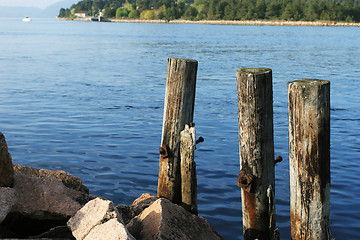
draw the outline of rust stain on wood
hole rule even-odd
[[[255,179],[253,175],[249,173],[244,169],[242,169],[239,173],[239,175],[237,179],[237,186],[238,186],[244,190],[244,191],[249,192],[254,192]]]
[[[164,197],[175,203],[181,204],[181,186],[180,165],[181,161],[180,156],[180,132],[184,129],[185,125],[191,123],[193,119],[196,81],[197,68],[198,64],[197,61],[186,59],[168,58],[167,74],[164,104],[164,110],[162,134],[160,153],[160,160],[158,186],[158,197]]]
[[[273,126],[272,83],[272,73],[271,69],[261,68],[246,68],[237,70],[237,85],[238,105],[240,165],[241,169],[238,180],[238,186],[242,187],[242,207],[243,215],[244,239],[270,239],[271,232],[275,227],[275,214],[271,215],[271,222],[269,211],[269,200],[267,196],[267,190],[269,186],[275,187],[275,173],[274,169],[275,163],[274,159]],[[274,227],[269,227],[270,221]]]

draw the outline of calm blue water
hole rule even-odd
[[[159,156],[158,152],[161,136],[167,57],[191,58],[199,61],[194,120],[197,128],[197,136],[205,137],[205,142],[199,145],[196,154],[198,181],[199,214],[204,217],[227,239],[242,239],[242,226],[240,190],[235,184],[239,169],[237,108],[236,89],[236,69],[246,67],[267,67],[273,69],[275,156],[281,155],[285,160],[276,166],[276,191],[277,225],[280,229],[282,239],[290,239],[287,110],[287,82],[304,78],[317,78],[331,81],[331,228],[333,237],[337,239],[358,239],[360,235],[360,139],[360,28],[196,25],[75,22],[35,19],[29,23],[24,23],[19,19],[0,19],[0,130],[5,134],[14,162],[34,167],[66,171],[83,179],[93,194],[109,198],[117,204],[129,204],[142,193],[147,192],[156,195]]]

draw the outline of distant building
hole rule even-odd
[[[75,11],[75,16],[78,18],[84,18],[88,17],[88,15],[87,11],[77,11],[76,13]]]

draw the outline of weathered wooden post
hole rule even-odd
[[[194,160],[195,140],[195,128],[194,124],[188,125],[186,124],[184,129],[181,133],[180,153],[181,159],[181,184],[182,202],[182,206],[188,211],[194,214],[198,215],[197,200],[197,183],[196,168],[196,164]]]
[[[237,86],[239,126],[240,160],[240,171],[238,181],[238,186],[242,188],[241,192],[243,219],[243,232],[245,240],[252,239],[273,239],[279,233],[275,226],[275,215],[274,192],[275,185],[273,125],[273,107],[272,74],[271,69],[263,68],[246,68],[237,70]]]
[[[330,224],[329,220],[330,212],[330,111],[330,82],[323,80],[305,79],[288,83],[288,106],[289,128],[289,159],[290,181],[290,199],[291,221],[291,237],[293,240],[322,239],[330,239]]]
[[[158,186],[157,196],[166,198],[175,203],[181,204],[181,187],[180,164],[180,132],[185,129],[185,124],[189,124],[193,122],[196,80],[198,62],[194,60],[172,58],[168,58],[168,62],[164,108],[164,112],[162,136],[160,151],[160,160]]]

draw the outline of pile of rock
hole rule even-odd
[[[89,202],[73,217],[66,223],[77,240],[82,239],[86,240],[95,239],[120,240],[119,239],[129,240],[140,239],[148,240],[163,239],[202,239],[206,240],[217,239],[223,239],[209,224],[205,219],[192,214],[188,212],[180,206],[172,203],[168,200],[163,198],[157,198],[146,193],[134,201],[132,205],[115,207],[110,201],[97,198]]]
[[[11,155],[9,154],[7,145],[3,134],[0,131],[0,238],[25,238],[43,233],[53,227],[61,225],[65,226],[68,219],[76,214],[76,213],[82,206],[95,197],[88,194],[89,190],[82,184],[82,180],[62,171],[39,170],[34,168],[17,165],[13,165]]]
[[[154,239],[223,239],[210,225],[204,218],[191,214],[181,207],[165,199],[156,197],[149,194],[144,194],[133,202],[130,206],[121,206],[115,207],[111,201],[90,195],[88,188],[82,184],[82,180],[62,171],[56,171],[42,170],[13,164],[3,135],[0,131],[0,238],[35,239],[82,239],[86,240],[97,239],[113,240]]]
[[[121,239],[128,240],[134,240],[134,238],[128,231],[125,226],[120,214],[114,205],[111,201],[97,198],[88,203],[76,213],[77,214],[66,223],[71,230],[74,237],[78,240],[104,239],[113,240]]]

